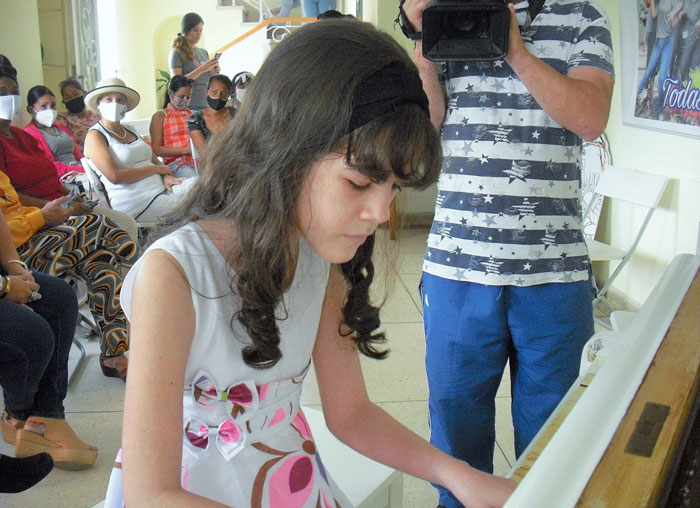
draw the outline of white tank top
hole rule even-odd
[[[229,285],[234,272],[207,234],[198,224],[190,223],[154,242],[147,250],[142,259],[153,249],[161,249],[171,254],[182,267],[191,287],[191,295],[196,316],[196,325],[184,379],[189,382],[199,370],[205,370],[220,384],[228,386],[245,379],[260,384],[294,377],[304,370],[309,363],[316,336],[329,274],[329,263],[320,258],[304,238],[300,240],[299,259],[294,280],[278,308],[277,315],[288,317],[277,322],[280,330],[282,358],[273,368],[259,370],[244,363],[241,353],[244,347],[250,343],[250,338],[242,325],[236,320],[231,328],[231,318],[241,303],[240,296],[231,293]],[[142,263],[138,261],[124,279],[120,300],[127,317],[131,316],[131,302],[134,279]]]
[[[145,210],[156,196],[166,191],[162,176],[158,174],[152,175],[135,182],[114,184],[100,172],[98,174],[107,191],[112,208],[129,214],[135,217]],[[103,134],[107,142],[112,156],[118,168],[138,167],[152,164],[153,153],[150,147],[142,138],[137,135],[135,140],[129,143],[123,143],[119,141],[106,129],[99,123],[91,127],[90,130],[96,130]]]
[[[237,320],[231,326],[231,318],[241,304],[240,297],[229,288],[233,270],[200,225],[189,223],[155,242],[141,259],[154,249],[161,249],[171,254],[181,266],[188,281],[195,314],[195,328],[185,370],[185,384],[183,388],[181,482],[184,489],[230,506],[243,506],[316,508],[324,498],[324,506],[350,506],[327,474],[300,407],[301,386],[308,369],[318,329],[330,267],[302,237],[299,246],[299,259],[293,281],[277,309],[280,343],[282,359],[270,369],[255,369],[244,363],[241,352],[251,339]],[[142,264],[140,259],[126,276],[121,293],[121,304],[127,316],[131,317],[133,282]],[[293,479],[300,476],[294,469],[307,464],[304,492],[289,491]],[[153,394],[153,403],[158,404],[157,394]]]

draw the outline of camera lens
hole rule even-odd
[[[467,38],[484,38],[488,32],[488,18],[480,15],[471,11],[466,12],[452,13],[452,16],[443,16],[443,33],[452,37]]]

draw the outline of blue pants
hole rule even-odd
[[[302,0],[281,0],[279,7],[280,11],[278,17],[284,18],[289,17],[292,9],[300,6]]]
[[[664,91],[664,82],[669,75],[675,44],[675,35],[670,36],[662,39],[657,38],[652,50],[652,54],[643,77],[638,87],[638,95],[642,91],[647,84],[647,82],[653,75],[656,71],[657,64],[659,67],[658,87],[659,113],[662,114],[664,109],[663,102],[665,94]]]
[[[527,287],[491,286],[445,279],[424,273],[422,283],[422,297],[426,342],[426,365],[429,388],[429,407],[431,430],[431,443],[447,453],[458,458],[483,471],[492,472],[495,437],[495,397],[506,362],[510,359],[513,422],[515,431],[515,451],[520,455],[578,376],[581,350],[593,333],[592,290],[590,282],[558,283]],[[436,485],[440,494],[440,504],[448,508],[463,507],[446,489]]]
[[[28,308],[13,302],[6,298],[0,300],[0,384],[4,393],[5,408],[12,417],[23,420],[30,416],[64,418],[63,401],[67,393],[68,359],[77,320],[78,306],[76,295],[70,285],[61,279],[38,272],[33,273],[42,298],[28,304]]]
[[[326,10],[336,9],[337,0],[303,0],[303,11],[305,17],[317,17],[321,13],[328,11]]]

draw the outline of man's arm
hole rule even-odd
[[[422,81],[424,91],[428,97],[431,121],[435,127],[439,130],[443,123],[446,113],[446,92],[438,76],[437,65],[433,62],[425,58],[422,54],[422,41],[416,41],[412,55],[412,59],[418,69],[420,77]]]
[[[528,52],[524,45],[515,17],[512,3],[509,7],[511,12],[510,49],[506,60],[542,108],[560,125],[588,141],[595,139],[604,131],[609,116],[614,80],[610,74],[597,68],[582,66],[571,69],[566,77],[540,59]]]
[[[434,126],[439,130],[444,120],[446,111],[445,90],[438,77],[437,65],[433,62],[425,58],[422,53],[422,41],[418,39],[415,43],[412,55],[412,59],[419,71],[419,74],[423,84],[423,88],[428,98],[431,120]],[[429,0],[406,0],[402,7],[407,18],[417,32],[422,32],[422,10]]]

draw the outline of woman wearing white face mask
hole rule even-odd
[[[8,71],[9,67],[0,67],[0,170],[8,176],[23,205],[42,208],[47,202],[62,198],[70,192],[58,178],[57,169],[52,156],[46,154],[35,138],[20,128],[11,125],[11,121],[19,114],[21,101],[15,75]],[[63,209],[66,219],[71,215],[83,215],[92,211],[85,204],[76,200],[70,207]]]
[[[85,98],[86,107],[99,112],[101,120],[88,131],[85,143],[85,155],[93,161],[100,173],[100,177],[108,193],[113,208],[128,213],[141,222],[159,222],[164,215],[174,208],[180,198],[193,183],[193,179],[176,178],[169,167],[160,162],[147,143],[135,133],[120,124],[126,113],[136,107],[140,100],[139,94],[134,90],[126,86],[122,80],[117,78],[110,78],[101,81]]]
[[[31,88],[27,94],[27,110],[32,116],[32,120],[24,130],[36,139],[39,146],[49,159],[53,160],[57,172],[63,181],[84,173],[80,161],[82,153],[66,127],[56,122],[57,115],[55,94],[45,86],[38,85]]]
[[[152,117],[150,125],[151,145],[155,154],[163,158],[163,162],[170,167],[176,177],[187,177],[195,175],[194,163],[191,153],[190,137],[187,125],[187,121],[192,112],[188,107],[192,91],[192,80],[182,75],[176,75],[171,78],[168,88],[163,109],[156,112]]]
[[[234,92],[233,95],[234,103],[234,107],[236,111],[239,109],[246,93],[246,89],[248,88],[251,83],[254,76],[251,72],[243,71],[236,74],[232,79]]]

